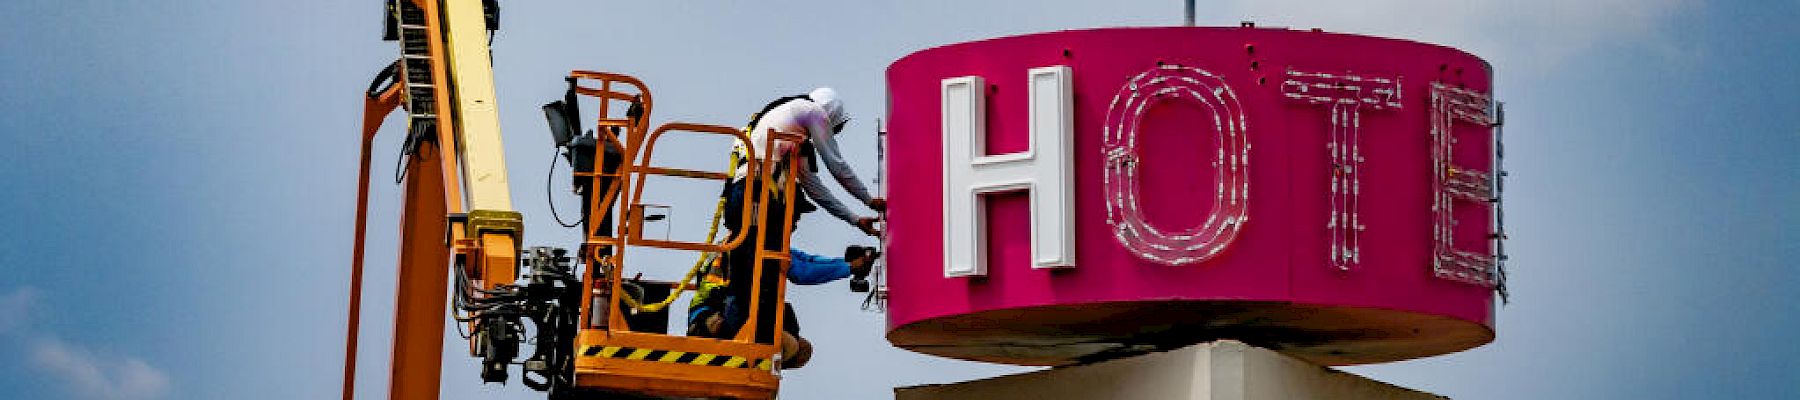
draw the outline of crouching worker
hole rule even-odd
[[[800,215],[820,208],[871,236],[876,236],[875,217],[859,216],[832,195],[817,176],[817,162],[822,161],[839,184],[861,203],[879,212],[884,205],[883,200],[872,197],[842,157],[835,138],[849,120],[834,89],[820,88],[807,94],[776,99],[752,117],[747,133],[752,144],[768,143],[768,131],[805,133],[806,142],[776,141],[770,172],[773,182],[783,182],[790,170],[795,171],[798,193],[771,192],[763,219],[750,221],[751,226],[742,226],[743,201],[752,201],[761,189],[761,183],[746,179],[749,163],[760,162],[763,154],[740,145],[736,153],[743,164],[736,167],[725,189],[725,227],[732,232],[761,232],[767,251],[786,251],[790,256],[789,280],[797,284],[820,284],[851,276],[864,277],[877,253],[869,247],[851,246],[842,258],[816,256],[796,249],[780,249],[785,224],[796,222]],[[770,343],[774,340],[775,293],[781,286],[776,262],[766,262],[760,284],[754,284],[756,241],[748,239],[726,256],[722,288],[699,296],[690,308],[690,336],[733,337],[747,320],[755,287],[760,287],[755,342]],[[810,343],[798,335],[799,325],[790,305],[783,304],[783,368],[799,368],[810,358]],[[790,200],[793,204],[793,214],[785,213]],[[795,168],[788,168],[790,162],[802,163]],[[797,154],[798,159],[787,159],[789,154]]]
[[[741,301],[738,295],[726,294],[724,278],[715,273],[709,273],[689,309],[688,336],[727,338],[734,336],[744,323],[748,313],[748,300]],[[800,285],[818,285],[850,277],[862,278],[868,276],[873,260],[880,254],[872,248],[860,246],[849,246],[843,258],[814,255],[796,249],[790,250],[790,264],[787,277],[788,281]],[[812,344],[800,335],[800,326],[791,304],[783,304],[782,369],[800,368],[806,364],[812,353]],[[763,313],[761,326],[772,326],[774,314]]]

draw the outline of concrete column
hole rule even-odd
[[[905,387],[895,389],[897,400],[1012,399],[1044,400],[1135,399],[1204,400],[1389,399],[1400,400],[1448,398],[1396,386],[1312,364],[1268,350],[1233,341],[1219,341],[1168,351],[1080,366],[1065,367],[959,383]]]

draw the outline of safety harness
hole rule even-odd
[[[724,296],[714,296],[714,292],[729,285],[729,281],[720,273],[723,257],[716,253],[706,253],[701,256],[679,282],[692,282],[696,295],[690,304],[691,314],[707,309],[710,304],[716,303]],[[687,286],[679,285],[662,300],[652,303],[644,303],[630,296],[625,296],[621,299],[627,306],[640,311],[654,312],[662,310],[673,303]],[[717,236],[732,182],[726,181],[716,204],[705,242],[710,243],[724,239]],[[749,122],[742,130],[748,137],[764,115],[775,108],[790,101],[803,99],[811,101],[810,95],[783,96],[768,103],[759,111],[751,115]],[[746,162],[755,159],[746,143],[739,142],[735,144],[728,161],[728,171],[735,171]],[[802,198],[795,205],[799,214],[809,211],[813,206]],[[813,159],[810,141],[802,144],[801,151],[804,158]],[[815,160],[812,169],[817,170]]]
[[[780,97],[768,103],[759,111],[752,114],[749,121],[742,130],[746,136],[753,136],[755,127],[760,123],[762,118],[775,108],[795,100],[803,100],[812,101],[811,97],[806,94],[795,95]],[[731,170],[735,171],[741,162],[755,159],[747,143],[736,143],[733,149],[734,160]],[[811,161],[808,166],[810,171],[817,171],[818,167],[814,148],[811,141],[806,141],[801,144],[800,157]]]
[[[716,293],[730,286],[730,280],[721,273],[724,264],[718,254],[709,254],[696,264],[696,268],[684,281],[694,281],[696,294],[690,303],[690,327],[704,323],[699,319],[707,313],[723,311],[724,296]],[[757,112],[752,114],[742,131],[746,136],[754,136],[754,130],[764,117],[777,107],[796,100],[812,100],[809,95],[800,94],[777,98],[769,102]],[[740,142],[735,144],[730,159],[729,171],[735,171],[745,163],[757,160],[752,150],[753,144]],[[799,147],[800,157],[809,161],[809,172],[816,172],[818,168],[814,148],[811,141],[803,141]],[[815,210],[816,206],[802,196],[784,196],[794,203],[795,216]],[[724,210],[725,199],[729,196],[732,182],[727,182],[722,190],[718,209],[714,214],[712,230],[716,231]],[[750,201],[750,195],[759,185],[754,182],[746,182],[743,186],[745,201]],[[775,172],[786,171],[786,159],[774,167]],[[744,226],[740,229],[754,229],[749,226]],[[709,242],[713,236],[709,233]]]

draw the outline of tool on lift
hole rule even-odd
[[[858,293],[865,293],[871,291],[871,285],[869,280],[867,279],[873,267],[874,259],[880,257],[880,252],[876,249],[872,247],[862,246],[848,246],[845,251],[844,260],[848,261],[868,258],[861,268],[852,268],[852,275],[849,283],[850,291]]]

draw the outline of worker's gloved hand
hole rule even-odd
[[[866,205],[871,209],[877,212],[885,212],[886,201],[885,198],[874,198]]]
[[[844,259],[850,266],[853,279],[862,279],[870,274],[874,259],[879,256],[880,252],[871,246],[846,246]]]
[[[855,225],[864,233],[870,236],[879,236],[880,232],[875,227],[875,223],[879,221],[877,218],[871,217],[862,217],[857,219]]]
[[[844,261],[850,266],[851,278],[849,284],[851,292],[870,292],[871,284],[866,278],[872,271],[873,261],[881,254],[875,248],[863,246],[848,246],[845,251]]]

